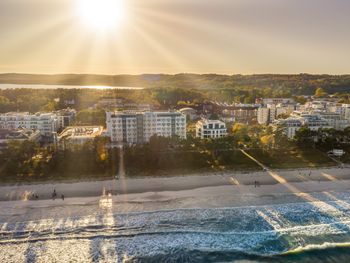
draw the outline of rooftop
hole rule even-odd
[[[57,137],[60,139],[67,138],[93,138],[101,135],[103,131],[103,126],[70,126],[63,130],[61,134]]]
[[[30,139],[31,137],[31,136],[36,132],[31,130],[25,129],[12,130],[4,129],[0,129],[0,140],[15,139],[25,140],[26,139]]]
[[[219,120],[201,119],[203,120],[199,120],[197,123],[205,125],[208,124],[225,124],[225,123]]]

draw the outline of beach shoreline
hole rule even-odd
[[[67,184],[58,183],[39,185],[28,185],[0,187],[0,195],[5,198],[0,202],[0,230],[3,236],[0,245],[0,253],[4,259],[17,259],[13,262],[26,262],[26,259],[39,258],[48,263],[47,257],[58,258],[67,254],[74,258],[81,257],[80,262],[89,262],[91,258],[105,248],[111,259],[115,259],[115,253],[137,258],[152,257],[158,262],[164,251],[171,251],[196,244],[196,250],[204,252],[210,247],[223,254],[235,251],[239,253],[248,251],[263,255],[281,255],[286,252],[297,251],[305,247],[322,247],[325,240],[331,245],[348,243],[348,230],[350,202],[350,169],[333,169],[266,171],[251,173],[238,173],[162,178],[125,179],[93,182],[83,182]],[[40,195],[38,199],[31,200],[32,193]],[[53,189],[58,195],[52,200]],[[274,244],[266,250],[264,244]],[[65,200],[60,198],[61,193],[65,195]],[[301,239],[306,241],[302,244],[298,243]],[[232,260],[235,255],[228,254]]]
[[[333,182],[350,180],[350,168],[318,168],[316,169],[292,169],[268,171],[226,172],[220,172],[200,175],[198,174],[163,177],[150,177],[130,178],[120,177],[119,179],[107,180],[94,180],[71,182],[49,182],[34,184],[30,184],[0,185],[0,201],[23,200],[31,199],[32,194],[38,195],[39,199],[51,199],[53,190],[63,194],[67,197],[92,197],[101,196],[103,189],[115,195],[120,194],[137,194],[149,192],[181,191],[208,187],[227,186],[255,186],[260,185],[261,187],[270,185],[281,184],[281,181],[270,173],[278,174],[278,176],[285,183],[326,182]]]
[[[64,217],[94,214],[100,210],[99,204],[101,196],[111,194],[110,199],[112,203],[112,211],[116,213],[124,213],[193,208],[212,208],[258,206],[303,202],[314,202],[328,200],[332,200],[333,193],[347,193],[350,189],[350,168],[332,168],[330,169],[314,169],[273,171],[273,176],[267,171],[247,173],[228,173],[198,176],[184,176],[180,177],[125,179],[101,181],[70,183],[57,183],[33,185],[7,186],[0,186],[0,208],[2,212],[0,216],[0,221],[19,221],[60,215]],[[54,189],[57,193],[57,197],[53,201],[52,196]],[[65,196],[65,200],[61,200],[61,193]],[[281,177],[285,181],[277,181]],[[37,199],[31,197],[38,195]]]

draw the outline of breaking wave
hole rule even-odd
[[[326,255],[340,262],[350,255],[349,249],[346,249],[350,241],[350,201],[346,198],[330,201],[310,202],[253,207],[198,209],[184,209],[138,213],[114,214],[108,210],[102,210],[93,215],[77,217],[55,218],[15,223],[5,222],[0,223],[0,255],[4,262],[68,262],[73,260],[77,262],[227,262],[235,260],[244,260],[264,262],[286,262],[295,260],[313,262],[324,260]]]

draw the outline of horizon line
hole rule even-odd
[[[117,74],[97,73],[77,73],[73,72],[69,73],[33,73],[13,72],[0,72],[0,75],[43,75],[48,76],[71,75],[84,75],[107,76],[130,76],[153,75],[166,75],[170,76],[183,75],[210,75],[233,76],[239,76],[239,75],[243,76],[266,75],[296,75],[294,76],[301,75],[307,75],[320,76],[324,75],[333,76],[345,76],[350,75],[350,73],[309,73],[305,72],[295,73],[231,73],[233,74],[225,73],[217,73],[213,72],[201,73],[188,72],[168,73],[121,73]]]

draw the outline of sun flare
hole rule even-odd
[[[99,30],[104,30],[118,26],[124,18],[125,14],[124,0],[79,0],[77,8],[80,17],[84,24],[94,29]]]

